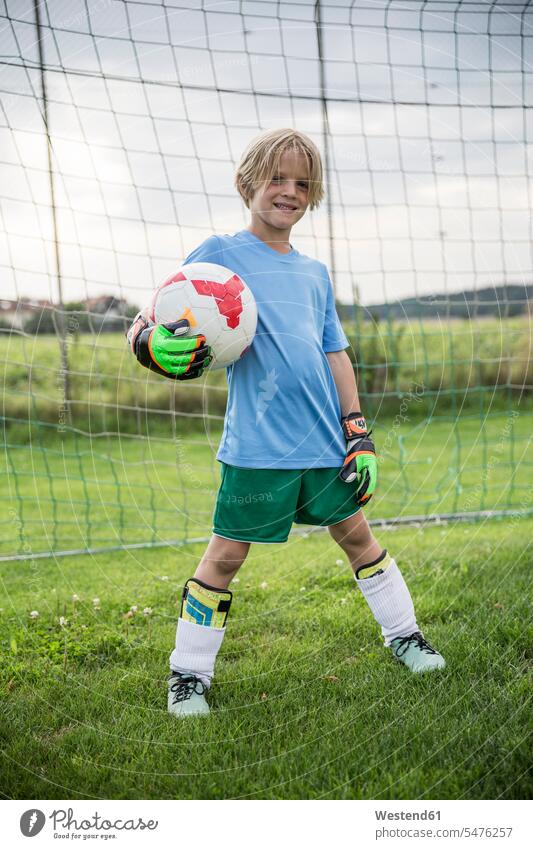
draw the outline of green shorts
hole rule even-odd
[[[358,512],[359,508],[355,501],[355,483],[347,484],[339,478],[339,468],[295,469],[251,469],[232,466],[222,463],[221,474],[221,485],[218,493],[213,522],[213,533],[222,537],[248,542],[275,543],[286,542],[293,523],[326,526],[335,524]]]

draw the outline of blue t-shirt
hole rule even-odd
[[[252,345],[242,358],[227,368],[228,398],[223,432],[217,456],[218,460],[233,466],[262,469],[300,469],[342,466],[345,456],[345,440],[340,423],[341,414],[338,395],[326,354],[346,348],[349,344],[336,313],[332,285],[325,265],[292,249],[287,255],[277,252],[246,229],[233,236],[211,236],[187,257],[184,264],[203,261],[224,265],[241,276],[254,294],[258,311],[257,330]]]

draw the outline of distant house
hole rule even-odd
[[[76,327],[78,332],[115,331],[124,329],[126,320],[137,312],[138,308],[123,299],[108,294],[78,302],[65,303],[63,322],[67,322],[66,316],[73,315],[76,319]],[[27,297],[22,297],[16,300],[10,299],[0,299],[0,327],[22,330],[30,334],[41,333],[57,333],[60,326],[57,322],[60,311],[59,305],[44,299],[31,299]]]
[[[12,328],[21,330],[29,319],[33,317],[36,313],[40,313],[44,310],[49,309],[53,309],[54,305],[49,300],[36,300],[23,297],[17,300],[12,300],[4,299],[0,300],[0,324],[6,325]]]
[[[122,319],[130,314],[132,308],[130,304],[124,299],[109,295],[102,295],[97,297],[87,299],[83,303],[84,308],[91,316],[100,317],[101,327],[104,328],[108,325],[116,325],[118,320]]]
[[[87,299],[84,304],[88,312],[99,314],[108,314],[114,317],[122,317],[130,306],[126,300],[109,295],[102,295],[97,297]]]

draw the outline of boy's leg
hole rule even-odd
[[[177,628],[175,647],[170,656],[171,677],[169,681],[168,710],[176,715],[207,713],[209,709],[203,695],[210,685],[217,655],[225,633],[225,623],[231,602],[231,593],[227,588],[248,554],[250,544],[213,535],[193,577],[186,582]]]
[[[250,548],[250,543],[229,539],[213,534],[205,552],[195,572],[194,577],[210,585],[226,590],[231,581],[246,558]]]
[[[349,558],[357,584],[364,596],[376,620],[381,626],[386,647],[390,645],[393,639],[406,636],[418,631],[412,599],[399,569],[394,560],[386,555],[374,536],[361,509],[356,514],[336,524],[329,527],[330,534],[346,553]]]
[[[354,572],[355,579],[382,631],[386,647],[391,647],[395,656],[413,671],[421,671],[444,666],[444,660],[424,639],[418,628],[412,599],[404,579],[395,561],[381,547],[373,535],[361,509],[357,513],[334,525],[329,526],[330,534],[348,556]]]

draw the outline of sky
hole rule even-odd
[[[247,226],[246,211],[233,186],[234,167],[247,143],[263,129],[289,125],[308,133],[324,152],[323,111],[314,0],[275,3],[270,0],[119,2],[112,0],[48,0],[40,5],[63,301],[115,293],[138,305],[146,302],[152,289],[177,269],[189,252],[211,233],[232,233]],[[329,161],[328,188],[332,211],[333,253],[330,246],[327,204],[306,216],[293,232],[294,247],[329,264],[338,300],[371,304],[407,296],[457,291],[507,283],[532,283],[531,185],[533,78],[533,9],[527,3],[436,0],[321,0],[321,28]],[[33,0],[0,0],[0,296],[57,299],[58,288],[37,34]]]

